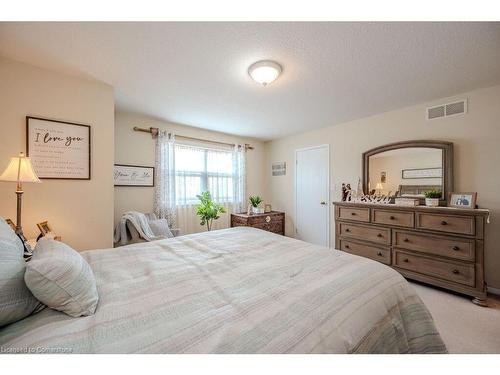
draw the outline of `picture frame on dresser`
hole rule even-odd
[[[477,192],[450,192],[448,199],[448,206],[450,207],[463,208],[467,208],[472,209],[476,208]]]

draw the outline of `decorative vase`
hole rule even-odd
[[[426,206],[435,207],[439,206],[439,198],[426,198],[425,201]]]

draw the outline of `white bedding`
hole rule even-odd
[[[75,318],[47,308],[34,315],[0,330],[0,346],[3,352],[141,353],[445,353],[446,349],[427,310],[410,285],[395,270],[374,261],[251,228],[240,227],[109,249],[89,251],[82,254],[92,268],[96,278],[100,300],[94,316]]]

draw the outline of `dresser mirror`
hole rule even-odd
[[[432,190],[441,192],[440,204],[445,205],[448,194],[453,191],[453,144],[449,142],[433,141],[406,141],[386,145],[375,148],[363,153],[363,189],[365,194],[386,195],[393,197],[400,197],[417,198],[423,201],[425,192]]]

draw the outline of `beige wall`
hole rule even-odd
[[[2,172],[7,165],[10,157],[26,149],[26,116],[30,115],[92,125],[92,174],[91,181],[45,180],[40,184],[25,184],[23,200],[23,226],[25,234],[28,238],[36,237],[39,233],[35,223],[48,220],[55,232],[63,237],[64,242],[79,250],[107,247],[112,246],[113,212],[113,176],[112,178],[114,139],[114,96],[113,89],[105,84],[79,79],[5,59],[0,58],[0,168]],[[16,212],[15,183],[0,182],[0,216],[15,220]]]
[[[340,186],[342,182],[350,182],[354,189],[361,174],[361,154],[371,148],[393,142],[416,139],[434,139],[454,142],[455,161],[454,176],[456,191],[478,191],[478,204],[482,207],[491,209],[491,222],[486,229],[486,278],[489,286],[500,289],[500,232],[499,228],[500,202],[500,85],[490,88],[473,91],[455,97],[459,98],[468,97],[469,112],[465,115],[430,121],[425,121],[425,108],[429,105],[451,101],[451,98],[388,112],[362,119],[324,128],[266,143],[266,157],[265,174],[267,190],[266,195],[271,201],[273,208],[286,211],[287,215],[286,233],[293,237],[294,229],[294,149],[323,144],[330,144],[331,201],[338,200],[340,196]],[[286,161],[288,169],[286,176],[271,177],[271,162]],[[333,209],[332,213],[331,228],[331,243],[334,244],[334,230]]]
[[[247,151],[247,195],[263,195],[264,189],[263,173],[264,165],[264,143],[253,139],[243,138],[226,134],[209,131],[182,125],[169,123],[164,121],[138,114],[118,111],[115,115],[115,160],[117,164],[125,164],[151,166],[155,166],[155,142],[148,133],[133,132],[132,127],[137,126],[146,128],[157,127],[161,129],[167,129],[176,134],[216,141],[232,143],[250,143],[255,149]],[[123,213],[130,210],[135,210],[143,212],[153,212],[154,188],[140,187],[115,187],[115,223],[119,220]],[[227,223],[227,217],[221,217],[220,223]],[[192,228],[197,226],[188,225]]]

